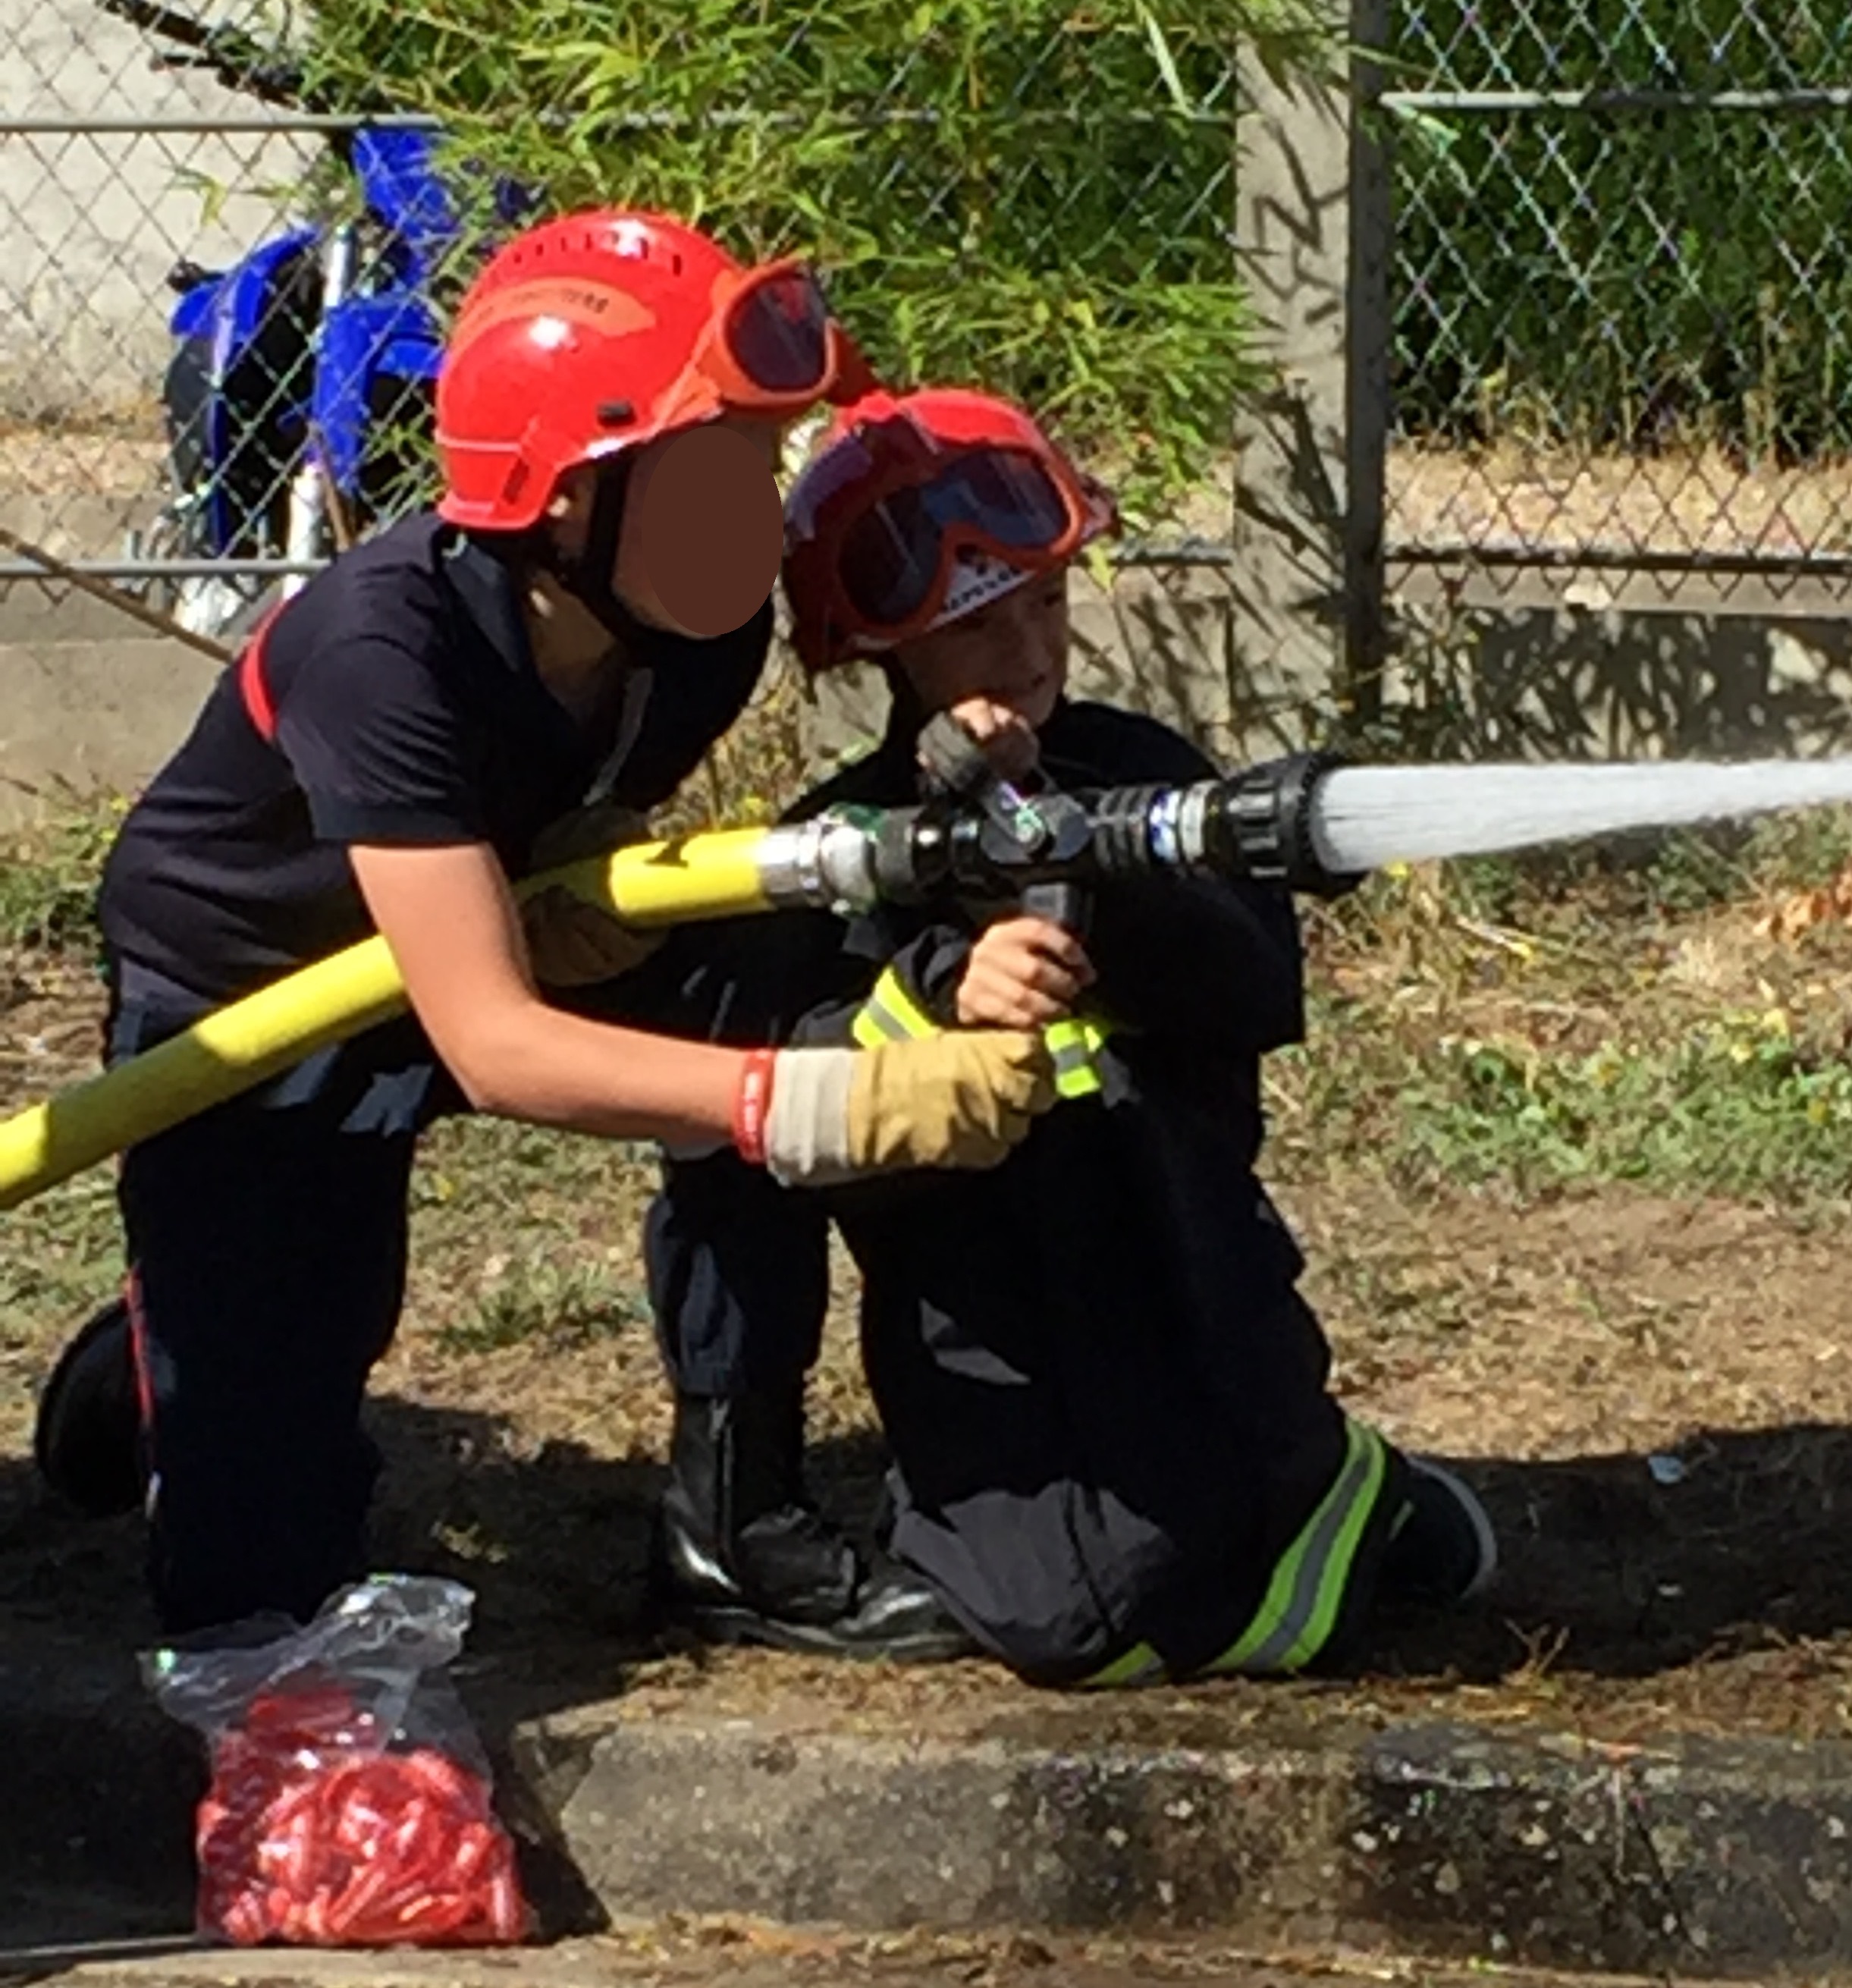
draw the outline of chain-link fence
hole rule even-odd
[[[1245,327],[1230,270],[1235,109],[1230,36],[1201,8],[1013,6],[1009,34],[965,35],[963,9],[847,5],[806,15],[688,2],[549,8],[540,0],[458,0],[412,11],[369,0],[0,0],[0,519],[31,545],[144,590],[196,627],[223,627],[242,601],[428,494],[428,403],[448,307],[498,232],[538,208],[604,200],[700,212],[743,254],[814,245],[853,328],[894,377],[976,378],[1040,404],[1130,493],[1137,525],[1125,562],[1217,569],[1228,558],[1232,404],[1242,384]],[[35,571],[29,556],[0,556],[0,583]]]
[[[1827,0],[1537,0],[1489,8],[1471,0],[1405,0],[1397,12],[1382,106],[1395,171],[1394,414],[1387,521],[1391,575],[1454,577],[1546,599],[1574,582],[1597,600],[1623,577],[1651,579],[1661,597],[1725,606],[1781,597],[1801,583],[1823,600],[1852,575],[1852,269],[1840,239],[1852,208],[1852,13]]]

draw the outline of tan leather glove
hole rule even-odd
[[[987,1030],[948,1032],[928,1038],[884,1043],[867,1049],[803,1049],[780,1051],[776,1060],[765,1130],[765,1162],[776,1177],[789,1185],[823,1185],[870,1175],[923,1168],[985,1168],[998,1165],[1028,1133],[1033,1119],[1056,1101],[1052,1059],[1039,1034]]]
[[[522,925],[536,976],[543,986],[569,988],[597,984],[631,971],[657,950],[667,935],[634,928],[562,887],[552,887],[525,901],[522,910]],[[531,869],[538,873],[645,839],[648,826],[644,816],[609,801],[583,807],[549,824],[536,840],[530,854]]]
[[[556,885],[524,901],[522,909],[522,927],[536,978],[543,986],[563,989],[584,986],[617,978],[643,962],[663,944],[664,932],[634,928],[562,887]]]

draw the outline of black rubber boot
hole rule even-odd
[[[1408,1469],[1406,1493],[1384,1562],[1381,1583],[1386,1595],[1435,1607],[1453,1607],[1479,1598],[1496,1576],[1499,1560],[1495,1531],[1480,1499],[1458,1476],[1431,1459],[1404,1452]]]
[[[140,1506],[145,1494],[144,1449],[130,1319],[126,1303],[118,1300],[93,1317],[63,1351],[40,1397],[34,1434],[34,1453],[39,1471],[48,1484],[88,1517],[117,1516]]]
[[[801,1397],[678,1398],[669,1483],[659,1513],[656,1576],[669,1613],[711,1641],[761,1644],[793,1651],[912,1662],[941,1661],[975,1653],[975,1646],[923,1580],[883,1555],[870,1565],[809,1502],[802,1481],[803,1414]]]

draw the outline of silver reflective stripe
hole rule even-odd
[[[1084,1017],[1071,1017],[1047,1025],[1043,1031],[1044,1042],[1052,1054],[1057,1094],[1070,1098],[1095,1094],[1103,1087],[1094,1060],[1106,1040],[1103,1030]]]
[[[851,1029],[857,1040],[865,1046],[872,1046],[875,1042],[910,1040],[911,1034],[904,1022],[875,996],[872,996],[857,1013]]]
[[[896,970],[891,966],[883,972],[852,1026],[857,1040],[869,1047],[874,1040],[905,1040],[931,1037],[941,1033],[934,1018],[919,1004]]]

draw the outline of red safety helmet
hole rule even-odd
[[[902,397],[873,391],[841,411],[787,498],[784,582],[799,658],[811,671],[887,648],[956,619],[1071,560],[1088,542],[1117,527],[1115,505],[1103,487],[1079,471],[1020,407],[988,394],[960,389],[925,389]]]
[[[536,522],[566,470],[732,411],[791,415],[826,397],[848,397],[871,383],[858,352],[830,316],[814,275],[794,259],[747,268],[700,231],[674,218],[642,211],[603,210],[568,215],[526,232],[502,246],[482,271],[462,303],[437,383],[436,438],[446,485],[438,509],[450,522],[478,529],[518,530]]]

